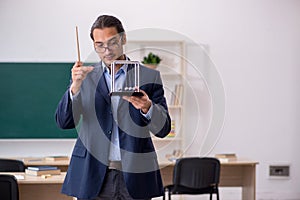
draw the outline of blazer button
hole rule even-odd
[[[112,134],[112,133],[111,129],[109,132],[108,130],[108,134]]]

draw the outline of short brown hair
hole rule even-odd
[[[113,16],[107,15],[100,15],[93,24],[91,28],[90,35],[91,39],[94,40],[93,33],[94,29],[101,29],[105,28],[114,27],[116,28],[118,33],[123,33],[124,31],[123,25],[122,25],[121,21],[117,18]]]

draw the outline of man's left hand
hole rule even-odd
[[[142,112],[142,113],[146,114],[149,110],[152,104],[152,102],[149,98],[145,91],[144,91],[140,89],[139,91],[143,93],[143,96],[123,96],[123,99],[127,100],[128,102],[132,103],[132,104],[136,109],[140,109]]]

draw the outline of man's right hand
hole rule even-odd
[[[80,88],[83,81],[86,78],[87,74],[91,72],[94,68],[93,66],[83,66],[83,63],[77,61],[73,66],[72,71],[71,69],[72,74],[72,78],[71,91],[73,95],[74,95],[80,91]]]

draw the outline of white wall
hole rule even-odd
[[[221,137],[211,154],[222,152],[235,152],[241,157],[251,158],[260,162],[257,168],[257,199],[300,199],[300,194],[298,188],[300,184],[300,159],[298,155],[299,149],[298,145],[300,126],[297,122],[300,118],[299,106],[300,102],[300,58],[300,0],[262,0],[247,1],[229,0],[202,1],[196,0],[185,1],[175,0],[157,1],[159,0],[143,1],[134,0],[128,1],[106,1],[92,0],[88,1],[72,0],[63,1],[59,0],[44,1],[30,0],[25,1],[9,0],[0,0],[0,61],[72,61],[76,59],[75,42],[75,25],[79,26],[82,57],[86,57],[92,50],[91,42],[88,36],[91,24],[99,14],[107,13],[116,15],[123,21],[127,31],[148,27],[169,29],[185,35],[197,42],[209,45],[210,54],[222,77],[226,91],[226,109],[227,113],[224,129]],[[291,164],[291,178],[286,180],[272,180],[268,178],[268,164],[281,162]],[[0,150],[2,156],[14,151],[14,142],[1,141]],[[20,141],[16,153],[30,155],[37,149],[23,151],[20,147],[27,142]],[[69,153],[72,144],[68,145],[61,153]],[[44,150],[39,152],[56,152],[56,150]],[[56,143],[58,148],[61,143]],[[236,196],[235,190],[232,196]]]

